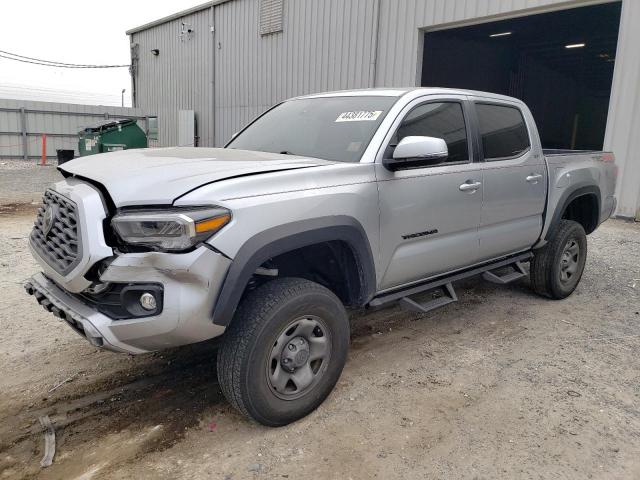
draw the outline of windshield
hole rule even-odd
[[[376,130],[392,105],[396,102],[397,97],[375,96],[355,96],[353,97],[332,97],[301,99],[284,102],[266,113],[251,124],[227,145],[227,148],[240,149],[297,155],[344,162],[358,162]]]

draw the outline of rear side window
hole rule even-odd
[[[461,162],[469,160],[469,153],[466,129],[462,106],[459,102],[432,102],[417,106],[406,115],[391,141],[390,146],[394,147],[406,136],[426,136],[444,139],[447,144],[449,155],[446,162]]]
[[[476,104],[480,136],[485,160],[493,160],[518,156],[530,147],[529,137],[524,119],[520,110],[514,107],[485,104]]]

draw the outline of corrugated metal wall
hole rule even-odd
[[[279,101],[293,96],[319,91],[376,86],[414,86],[420,83],[422,38],[426,30],[506,18],[602,2],[583,0],[566,1],[558,0],[285,0],[283,32],[264,36],[259,35],[259,0],[232,0],[188,15],[181,20],[195,23],[201,32],[214,24],[216,32],[206,40],[196,35],[196,44],[178,40],[180,18],[133,34],[132,41],[141,45],[137,87],[139,105],[158,112],[161,119],[161,144],[175,144],[177,109],[192,108],[197,112],[202,145],[222,145],[238,130],[257,115]],[[627,216],[640,215],[640,135],[633,133],[640,131],[640,61],[636,51],[640,41],[640,1],[624,0],[622,22],[605,146],[616,153],[620,167],[618,213]],[[161,48],[158,58],[151,58],[150,48]],[[215,123],[210,113],[215,111]]]
[[[259,35],[259,2],[255,0],[236,0],[215,6],[215,16],[217,49],[215,53],[216,89],[215,107],[216,115],[216,139],[218,146],[227,142],[234,133],[253,118],[277,102],[293,96],[320,91],[365,87],[370,85],[370,73],[373,57],[375,0],[298,0],[285,2],[283,32],[264,36]]]
[[[157,114],[159,125],[158,145],[176,145],[178,141],[178,110],[192,110],[196,112],[197,131],[200,138],[198,144],[202,146],[213,146],[213,69],[213,54],[212,9],[208,8],[131,35],[131,45],[137,44],[137,55],[134,91],[136,96],[135,105]],[[153,49],[159,50],[157,57],[151,53]]]
[[[13,159],[24,159],[22,128],[24,119],[27,148],[26,157],[33,159],[42,157],[42,134],[47,134],[47,157],[56,158],[56,149],[74,149],[77,156],[78,132],[85,127],[105,122],[109,119],[130,118],[141,118],[145,116],[141,109],[31,101],[4,99],[0,99],[0,158]],[[141,121],[141,127],[144,128],[144,121]]]
[[[490,21],[516,15],[523,15],[558,9],[582,6],[586,4],[605,3],[591,1],[527,0],[381,0],[381,17],[379,33],[376,86],[420,85],[422,33],[431,28],[441,28],[451,24],[482,21]],[[624,0],[612,90],[604,144],[604,148],[615,153],[620,168],[616,193],[618,197],[617,215],[640,219],[640,57],[638,50],[640,43],[640,0]]]
[[[619,170],[616,192],[618,203],[617,214],[640,221],[640,51],[640,0],[625,0],[622,7],[621,22],[612,89],[604,145],[605,149],[614,151]]]
[[[293,96],[320,91],[377,86],[412,86],[419,84],[416,73],[419,69],[422,31],[435,25],[460,22],[483,17],[491,18],[516,10],[537,10],[574,2],[550,0],[298,0],[285,2],[283,33],[267,36],[259,36],[259,2],[255,0],[236,0],[215,6],[216,45],[215,59],[216,83],[216,145],[222,145],[239,129],[258,114],[279,101]]]
[[[378,66],[376,78],[376,86],[408,86],[421,85],[416,73],[421,70],[421,55],[422,35],[424,31],[435,27],[439,28],[447,24],[456,24],[473,21],[490,21],[506,15],[534,13],[538,10],[548,11],[550,7],[573,5],[584,2],[553,0],[381,0],[381,9],[378,50]]]

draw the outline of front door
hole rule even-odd
[[[470,137],[469,112],[465,96],[428,96],[411,102],[399,117],[385,142],[384,156],[392,156],[395,145],[406,136],[427,136],[445,139],[449,154],[447,159],[436,164],[393,172],[386,169],[379,160],[376,167],[379,192],[380,218],[381,264],[386,267],[378,286],[381,291],[470,265],[478,261],[478,228],[481,216],[483,184],[481,167],[474,160]]]

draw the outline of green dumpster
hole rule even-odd
[[[136,120],[130,119],[118,120],[92,127],[88,127],[79,132],[79,143],[78,148],[80,156],[85,156],[95,154],[127,149],[144,148],[148,146],[146,133],[137,125]]]

